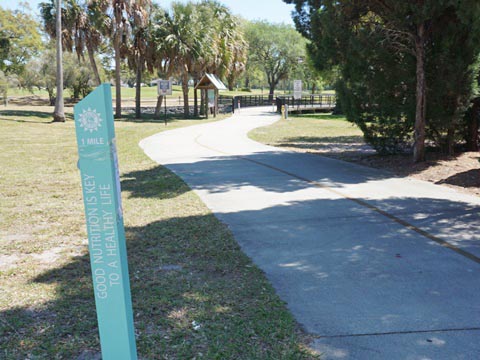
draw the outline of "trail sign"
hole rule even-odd
[[[302,80],[294,80],[294,100],[301,99],[302,95]]]
[[[111,90],[110,84],[101,85],[75,106],[74,112],[79,158],[78,166],[80,170],[82,183],[92,276],[103,360],[137,360],[131,300],[125,237],[116,146],[114,129]]]
[[[172,95],[172,81],[170,80],[158,80],[157,84],[158,88],[157,87],[158,93],[158,95],[163,96],[168,95]]]

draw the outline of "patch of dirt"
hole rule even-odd
[[[470,152],[460,153],[453,157],[438,153],[427,153],[427,161],[416,164],[412,162],[412,155],[392,155],[382,156],[375,154],[375,150],[367,144],[360,142],[319,142],[312,144],[289,143],[285,144],[274,144],[274,146],[280,146],[293,151],[306,152],[329,157],[389,171],[398,176],[405,177],[410,177],[453,188],[461,192],[480,197],[480,152]]]
[[[11,97],[8,101],[9,105],[24,106],[51,106],[48,98],[43,97],[36,95],[30,95],[26,96]],[[70,106],[75,104],[80,100],[70,98],[66,97],[68,98],[64,98],[64,106]]]
[[[87,251],[88,245],[88,238],[82,245],[76,246],[60,246],[44,251],[41,253],[31,253],[27,254],[18,252],[10,255],[4,255],[0,254],[0,270],[5,271],[21,266],[21,264],[25,262],[37,264],[37,268],[47,268],[65,258],[82,256],[89,252]]]
[[[381,156],[377,155],[357,157],[354,161],[363,165],[390,171],[400,176],[407,176],[441,185],[452,187],[462,192],[477,196],[480,196],[480,152],[465,152],[452,157],[437,153],[427,154],[427,160],[423,163],[416,164],[412,162],[412,155],[403,155]],[[353,159],[343,159],[348,161]]]
[[[33,95],[29,96],[25,96],[10,98],[8,102],[12,105],[23,106],[47,106],[49,105],[49,101],[47,98],[43,98],[37,95]]]
[[[14,255],[1,255],[0,253],[0,270],[5,271],[16,267],[17,263],[20,259],[21,258],[17,255],[13,254]]]
[[[61,256],[61,254],[64,249],[63,247],[57,247],[50,249],[43,252],[39,254],[31,254],[32,258],[38,262],[42,264],[46,264],[55,263]]]
[[[333,147],[323,146],[313,150],[299,149],[298,147],[290,148],[293,150],[313,153],[359,164],[370,167],[386,170],[403,177],[407,176],[441,185],[452,187],[459,191],[480,197],[480,152],[467,152],[458,154],[453,157],[438,153],[428,153],[426,162],[415,164],[412,160],[412,155],[396,155],[382,156],[371,153],[374,151],[365,144],[365,148],[360,148],[351,144],[337,144]]]

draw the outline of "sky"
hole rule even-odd
[[[293,9],[293,5],[286,4],[281,0],[219,0],[219,2],[229,7],[233,14],[241,16],[249,20],[266,20],[273,23],[283,23],[293,25],[293,21],[291,17],[291,12]],[[9,9],[17,9],[21,7],[19,0],[0,0],[0,6]],[[38,8],[38,4],[45,0],[29,0],[28,2],[35,16],[39,14]],[[153,0],[165,8],[169,8],[173,0]],[[182,2],[186,2],[186,0],[179,0]]]

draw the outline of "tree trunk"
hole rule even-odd
[[[198,93],[197,89],[194,89],[194,117],[198,117],[199,116],[198,105]],[[196,86],[198,82],[198,79],[195,79],[194,82],[194,86]]]
[[[426,88],[425,65],[425,40],[426,36],[425,31],[425,24],[423,23],[417,25],[417,35],[415,41],[416,63],[416,114],[415,119],[414,142],[413,154],[415,163],[422,162],[425,160],[425,134],[426,112]]]
[[[235,77],[231,75],[227,77],[228,89],[229,91],[233,91],[234,89]]]
[[[75,99],[79,99],[80,97],[80,90],[81,86],[78,84],[73,86],[73,98]]]
[[[122,37],[122,33],[120,31],[122,20],[122,11],[120,3],[115,3],[114,10],[114,28],[114,37],[113,41],[115,62],[115,92],[116,96],[115,115],[116,119],[121,117],[121,62],[120,49]]]
[[[184,116],[188,118],[190,114],[189,113],[189,108],[188,83],[188,74],[185,70],[182,75],[182,87],[184,103]]]
[[[275,85],[275,84],[276,83],[273,82],[269,83],[269,102],[272,102],[274,97]]]
[[[121,71],[120,67],[121,63],[120,54],[120,48],[119,50],[120,45],[118,39],[115,39],[115,44],[116,42],[115,49],[115,91],[116,100],[115,107],[115,117],[120,119],[121,115],[121,75],[120,71]]]
[[[101,84],[101,80],[96,62],[95,60],[94,53],[92,46],[87,43],[87,49],[90,63],[92,70],[93,70],[96,83],[97,86]]]
[[[205,109],[205,92],[207,92],[203,89],[202,88],[200,95],[201,100],[200,103],[200,114],[201,116],[206,114],[208,112]]]
[[[57,0],[56,7],[56,73],[57,77],[56,82],[56,86],[57,92],[53,117],[53,122],[65,122],[64,106],[63,91],[63,67],[62,44],[62,36],[61,7],[61,0]]]
[[[140,119],[141,117],[141,84],[142,80],[143,64],[144,60],[143,55],[139,55],[137,61],[136,82],[136,88],[135,105],[135,109],[136,119]]]
[[[204,109],[207,120],[209,117],[209,112],[208,95],[208,90],[206,89],[203,90],[204,94],[204,100],[205,98],[204,107],[205,105]]]
[[[456,146],[455,132],[457,128],[457,124],[459,124],[461,120],[461,116],[465,116],[465,113],[460,111],[461,107],[462,99],[461,95],[457,94],[455,98],[455,111],[453,116],[448,125],[447,134],[447,153],[450,157],[455,155],[455,144]]]
[[[49,99],[49,105],[51,106],[55,106],[55,100],[56,102],[54,91],[52,88],[48,88],[48,86],[46,89],[48,93]]]
[[[471,116],[468,120],[467,127],[468,125],[466,138],[467,144],[467,151],[480,151],[479,142],[479,127],[480,123],[479,119],[480,115],[480,98],[476,97],[473,101],[473,105],[471,109]]]
[[[449,156],[454,156],[455,145],[455,141],[454,137],[455,133],[455,127],[453,123],[451,123],[447,131],[447,138],[446,147],[446,151]]]
[[[160,118],[161,113],[161,109],[164,97],[161,95],[160,94],[157,98],[157,102],[155,112],[155,118],[158,119]],[[166,96],[165,98],[165,103],[166,101]]]

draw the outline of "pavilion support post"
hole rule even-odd
[[[215,98],[214,102],[215,100],[214,111],[214,116],[215,118],[218,113],[218,99],[219,93],[218,89],[215,88]]]

